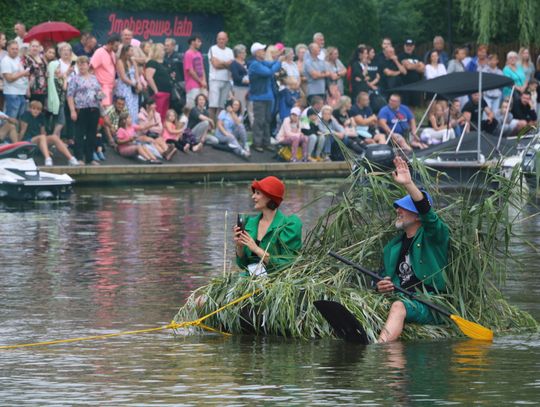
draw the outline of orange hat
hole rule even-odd
[[[285,191],[285,185],[281,180],[274,176],[268,176],[259,181],[255,180],[252,183],[251,187],[253,191],[258,190],[267,196],[279,206],[283,200],[284,195]]]

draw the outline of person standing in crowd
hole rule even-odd
[[[156,109],[160,114],[163,122],[165,119],[166,113],[169,108],[172,88],[171,80],[168,69],[163,63],[165,52],[163,44],[158,43],[153,45],[149,60],[146,65],[145,76],[151,96],[156,100]]]
[[[417,82],[421,80],[426,68],[424,64],[415,53],[415,42],[410,38],[404,41],[403,52],[397,57],[408,72],[403,77],[403,84],[409,84]],[[421,93],[417,92],[408,92],[404,97],[404,104],[414,107],[418,107],[421,102]]]
[[[200,49],[202,42],[201,36],[195,35],[188,39],[189,48],[184,55],[183,65],[184,72],[186,96],[186,106],[190,107],[194,106],[195,95],[196,96],[201,93],[207,94],[207,87],[206,76],[204,68],[203,59]]]
[[[330,74],[327,80],[328,81],[327,85],[329,89],[331,85],[335,84],[339,90],[340,96],[344,94],[344,89],[343,78],[347,75],[347,70],[339,58],[339,50],[335,47],[328,47],[326,55],[327,70]]]
[[[96,138],[99,116],[100,118],[100,104],[101,100],[104,96],[99,82],[96,76],[89,72],[89,59],[85,56],[80,56],[77,60],[78,73],[69,78],[67,93],[67,100],[70,110],[71,118],[75,124],[75,154],[77,158],[93,165],[99,165],[99,162],[93,160],[93,156],[96,149]]]
[[[25,24],[19,21],[14,26],[14,34],[15,32],[16,36],[14,39],[18,45],[20,51],[23,47],[24,48],[28,47],[28,44],[24,42],[24,37],[25,37],[27,33],[26,29]]]
[[[430,52],[429,61],[425,68],[425,75],[426,79],[432,79],[441,76],[446,75],[447,73],[445,66],[439,62],[440,58],[437,51],[434,50]]]
[[[173,92],[178,92],[183,88],[185,91],[185,87],[183,71],[183,56],[180,52],[176,51],[176,40],[173,38],[167,38],[164,43],[165,51],[164,62],[163,62],[169,73]],[[185,100],[179,100],[173,96],[170,105],[176,112],[180,114],[185,104]]]
[[[0,33],[0,65],[2,60],[7,54],[6,47],[7,41],[5,33],[1,32]],[[3,109],[4,103],[4,95],[3,91],[4,87],[4,80],[0,70],[0,107],[2,107]]]
[[[131,45],[123,45],[118,59],[116,65],[117,76],[114,92],[114,96],[122,96],[125,100],[129,113],[132,118],[133,124],[138,124],[139,102],[139,94],[142,90],[142,86],[139,82],[139,75],[136,63],[133,62],[134,50]]]
[[[470,95],[470,100],[464,106],[462,110],[465,121],[470,132],[473,127],[476,127],[480,107],[482,110],[483,116],[485,115],[486,119],[481,119],[481,130],[493,135],[497,127],[498,123],[494,116],[494,114],[488,106],[488,105],[483,97],[480,104],[480,96],[478,92],[476,92]]]
[[[294,58],[295,54],[293,49],[289,47],[285,47],[283,52],[282,61],[282,69],[287,73],[287,77],[293,78],[300,83],[300,73],[298,69],[298,65],[295,63]]]
[[[107,40],[105,45],[96,50],[90,61],[90,65],[101,87],[104,97],[101,102],[104,107],[107,107],[111,105],[113,100],[113,90],[115,85],[116,73],[116,53],[119,48],[121,40],[118,34],[112,34]],[[88,122],[93,120],[89,115]],[[85,125],[87,120],[87,119],[85,114]],[[84,63],[80,64],[77,65],[84,65]]]
[[[465,67],[463,62],[467,54],[467,51],[465,47],[457,47],[454,51],[454,58],[448,62],[447,72],[448,74],[456,72],[463,72],[465,71]]]
[[[518,63],[522,68],[525,74],[526,79],[529,83],[534,77],[535,68],[531,61],[529,49],[525,47],[521,47],[518,54],[519,58],[518,59]]]
[[[466,68],[467,72],[478,72],[481,70],[483,71],[486,66],[487,66],[488,46],[484,44],[480,44],[477,49],[477,53],[476,57],[472,58]]]
[[[19,44],[14,40],[8,42],[7,48],[8,54],[2,60],[0,64],[0,68],[4,81],[4,88],[5,110],[6,114],[11,118],[18,119],[26,110],[26,96],[28,87],[30,72],[29,68],[25,69],[19,56]]]
[[[167,38],[164,43],[165,50],[164,63],[168,70],[170,74],[171,80],[174,83],[179,83],[184,81],[183,64],[183,56],[180,52],[176,51],[176,40],[173,38]]]
[[[439,59],[438,62],[442,64],[446,67],[448,65],[449,59],[448,55],[445,50],[445,42],[442,36],[435,36],[433,40],[433,48],[425,53],[424,57],[424,61],[426,65],[431,62],[430,58],[433,51],[437,51]]]
[[[241,276],[257,276],[278,271],[293,262],[302,246],[302,221],[295,215],[286,216],[278,208],[284,199],[285,191],[285,185],[281,180],[273,176],[269,176],[258,181],[253,181],[251,185],[252,193],[253,209],[260,214],[253,216],[249,216],[244,220],[245,228],[235,225],[233,229],[236,252],[236,263],[242,269]]]
[[[389,98],[387,106],[383,107],[378,114],[378,122],[380,129],[398,145],[403,151],[408,152],[412,151],[411,147],[420,149],[424,149],[428,146],[422,143],[417,133],[416,121],[410,109],[406,106],[401,104],[401,99],[400,95],[396,93],[392,93]],[[409,135],[410,147],[405,139]]]
[[[37,100],[41,102],[42,106],[46,106],[47,90],[47,66],[40,53],[41,51],[41,46],[38,40],[32,40],[29,44],[29,52],[22,60],[23,66],[29,69],[29,80],[30,100]]]
[[[499,88],[484,91],[483,95],[488,105],[492,112],[497,112],[499,108],[502,98],[502,90]],[[490,54],[488,57],[488,65],[484,72],[494,74],[500,75],[504,75],[502,71],[498,66],[499,60],[497,54]]]
[[[327,70],[328,66],[324,60],[319,59],[320,49],[318,43],[311,43],[309,46],[309,52],[310,58],[306,59],[304,66],[304,70],[307,80],[307,92],[308,104],[311,104],[311,101],[314,96],[318,96],[324,99],[326,95],[326,79],[330,77],[330,72]]]
[[[270,127],[272,119],[272,110],[276,102],[273,90],[273,77],[281,68],[281,63],[279,60],[273,61],[265,61],[265,45],[255,42],[251,47],[251,54],[255,57],[249,66],[248,70],[250,86],[250,98],[253,103],[254,120],[253,129],[253,149],[258,152],[263,152],[264,148],[270,151],[275,151],[270,140],[271,134]]]
[[[318,59],[322,61],[326,60],[326,56],[327,52],[325,48],[325,38],[323,34],[319,32],[318,32],[313,35],[313,42],[315,43],[319,46],[319,50]]]
[[[381,79],[380,84],[380,88],[385,92],[391,89],[401,86],[403,83],[403,78],[407,71],[405,67],[400,62],[392,46],[388,46],[383,50],[384,60],[380,66],[379,65]]]
[[[360,46],[356,48],[356,49],[349,65],[351,72],[351,83],[352,99],[356,100],[357,95],[361,92],[369,92],[370,90],[368,85],[369,77],[368,65],[369,65],[368,47]]]
[[[91,35],[90,32],[81,32],[81,34],[79,42],[74,45],[73,46],[73,53],[77,56],[85,55],[85,48],[88,41]]]
[[[300,77],[300,86],[304,95],[307,94],[307,78],[305,74],[304,66],[305,56],[308,51],[308,47],[304,44],[296,44],[295,50],[296,58],[296,63]]]
[[[249,79],[246,61],[246,47],[242,44],[238,44],[233,49],[233,53],[235,58],[231,64],[230,69],[233,81],[233,93],[235,98],[239,100],[244,110],[243,115],[247,109],[250,126],[253,126],[253,112],[250,101],[248,101]]]
[[[503,74],[508,77],[514,81],[515,90],[519,93],[523,92],[527,89],[528,83],[525,73],[522,67],[518,63],[518,54],[514,51],[507,52],[506,65],[503,70]],[[503,89],[503,96],[508,97],[511,92],[511,88],[508,87]]]
[[[230,98],[231,88],[231,77],[229,68],[234,59],[233,51],[227,46],[228,40],[228,35],[224,31],[217,34],[216,45],[211,46],[208,53],[209,67],[209,110],[212,119],[215,119],[219,111],[223,109],[226,101]]]

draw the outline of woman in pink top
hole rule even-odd
[[[136,144],[137,137],[136,133],[139,127],[132,125],[131,117],[127,114],[121,114],[119,121],[119,127],[116,135],[118,147],[118,151],[121,156],[128,157],[132,157],[137,156],[144,161],[154,164],[162,164],[149,150],[144,144]]]
[[[297,162],[297,152],[299,145],[301,145],[303,154],[303,161],[308,162],[308,137],[303,134],[300,129],[299,116],[300,118],[301,110],[297,107],[293,107],[290,112],[290,116],[284,120],[278,135],[277,138],[278,143],[282,144],[291,145],[291,149],[292,155],[291,162]]]

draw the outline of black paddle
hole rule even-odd
[[[317,309],[323,316],[332,328],[336,336],[348,342],[357,343],[366,345],[369,344],[367,335],[360,323],[351,312],[346,309],[343,305],[337,302],[324,300],[319,300],[314,302],[314,304]]]

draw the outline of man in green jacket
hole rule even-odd
[[[395,226],[404,233],[391,240],[383,249],[384,271],[384,279],[377,283],[377,291],[381,293],[390,293],[394,291],[394,286],[399,286],[409,291],[424,291],[432,293],[443,292],[446,288],[443,270],[447,264],[447,260],[449,241],[449,233],[447,225],[439,218],[432,208],[432,200],[428,193],[419,190],[412,180],[410,172],[406,162],[400,157],[396,157],[394,161],[396,169],[392,174],[395,182],[403,186],[407,190],[408,195],[394,202],[397,215]],[[384,327],[379,335],[379,342],[387,342],[396,340],[400,335],[406,322],[412,322],[424,324],[436,324],[437,320],[426,306],[416,301],[404,297],[393,302]]]

